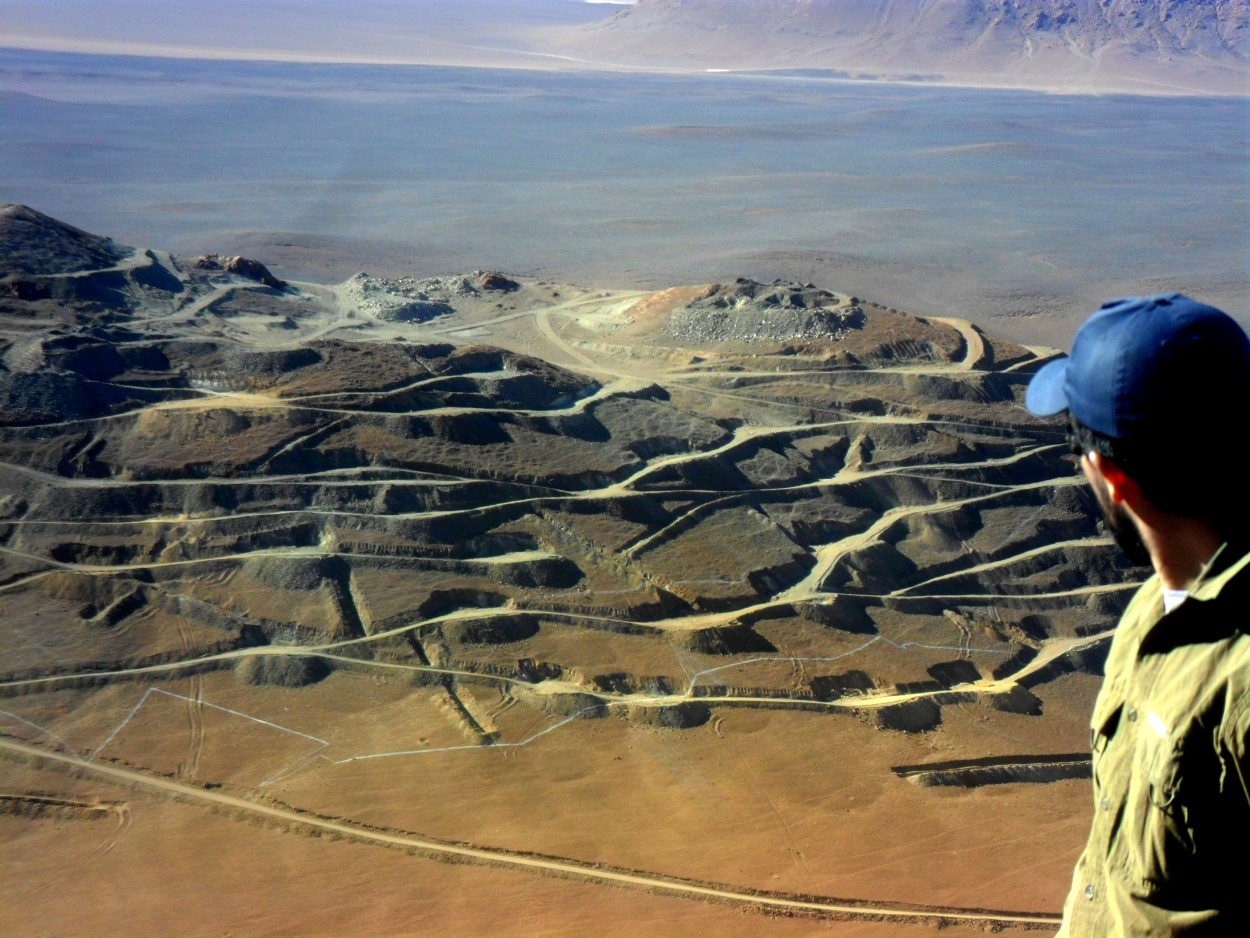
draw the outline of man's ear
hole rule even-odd
[[[1115,503],[1128,502],[1132,508],[1137,505],[1140,494],[1140,486],[1130,477],[1110,458],[1096,451],[1087,451],[1086,456],[1092,468],[1104,481],[1108,497]]]

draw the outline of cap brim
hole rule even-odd
[[[1069,403],[1065,387],[1066,374],[1070,359],[1066,356],[1047,363],[1032,379],[1027,388],[1025,402],[1027,409],[1036,416],[1049,417],[1068,409]]]

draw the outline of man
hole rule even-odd
[[[1245,866],[1250,833],[1250,464],[1245,454],[1250,381],[1250,338],[1228,315],[1180,294],[1113,300],[1088,319],[1075,335],[1071,356],[1047,363],[1029,383],[1025,405],[1039,417],[1066,413],[1075,452],[1110,529],[1132,559],[1155,569],[1127,607],[1112,642],[1092,720],[1094,821],[1065,906],[1062,936],[1250,935],[1250,879]]]

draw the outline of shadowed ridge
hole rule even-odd
[[[44,275],[75,272],[113,266],[131,253],[131,249],[114,243],[111,239],[92,234],[52,218],[22,204],[6,204],[0,207],[0,258],[4,258],[0,276],[23,275]]]

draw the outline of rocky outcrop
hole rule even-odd
[[[238,256],[223,256],[215,254],[206,254],[193,261],[193,266],[201,270],[224,271],[238,275],[275,289],[285,288],[287,284],[273,275],[264,264],[258,261]]]
[[[475,281],[476,287],[482,291],[508,293],[515,292],[520,286],[518,282],[501,273],[493,271],[481,271],[476,274]]]

